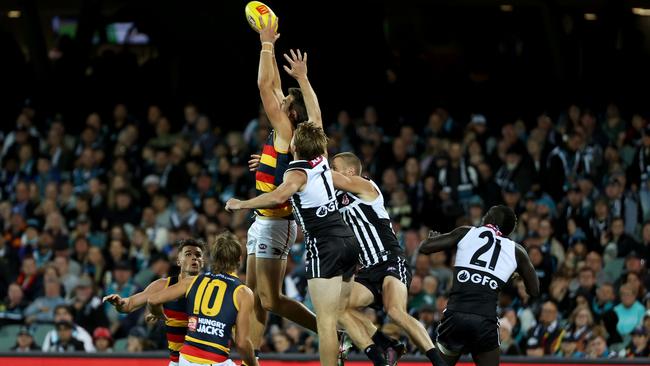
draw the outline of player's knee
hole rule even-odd
[[[408,315],[405,310],[398,306],[392,305],[394,306],[390,306],[385,310],[387,310],[388,316],[396,322],[400,322]]]
[[[263,309],[267,311],[271,311],[276,310],[279,304],[279,297],[275,294],[270,293],[265,291],[259,293],[260,302]]]

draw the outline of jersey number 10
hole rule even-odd
[[[492,246],[495,242],[495,239],[491,231],[484,231],[478,236],[481,238],[488,238],[487,243],[478,249],[474,254],[471,259],[470,264],[482,267],[486,267],[487,263],[483,260],[479,259],[481,255],[487,252]],[[500,253],[501,247],[501,241],[498,239],[496,239],[496,246],[491,257],[489,265],[489,270],[494,270]]]
[[[200,313],[206,316],[214,317],[220,312],[227,287],[226,283],[217,279],[210,279],[204,277],[198,287],[196,292],[193,309],[193,314],[198,314]],[[213,297],[213,293],[216,288],[216,295],[214,296],[214,300],[210,306],[210,302]]]

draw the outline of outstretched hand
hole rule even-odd
[[[257,154],[251,154],[251,159],[248,161],[249,171],[254,172],[252,171],[256,171],[259,166],[261,158],[261,156]]]
[[[291,57],[284,53],[284,57],[288,62],[290,66],[284,65],[284,69],[288,74],[296,79],[305,78],[307,77],[307,54],[305,51],[304,55],[298,48],[295,53],[292,48],[290,51]]]
[[[108,303],[114,306],[118,312],[125,312],[128,304],[127,300],[122,298],[117,294],[113,294],[104,297],[103,300],[104,303]]]
[[[269,42],[274,44],[280,36],[280,34],[276,33],[276,29],[279,18],[275,17],[275,23],[273,16],[269,13],[269,22],[265,24],[263,16],[259,16],[259,22],[261,27],[260,32],[260,42]]]

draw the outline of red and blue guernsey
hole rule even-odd
[[[179,359],[179,352],[184,343],[187,330],[188,318],[186,311],[186,300],[184,296],[179,299],[165,303],[163,306],[164,313],[167,318],[165,322],[166,328],[166,334],[170,356],[170,360],[173,362],[178,363]],[[172,286],[178,282],[178,276],[172,276],[167,279],[166,287]]]

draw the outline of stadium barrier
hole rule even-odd
[[[162,352],[126,353],[85,353],[81,352],[57,353],[29,352],[31,353],[3,352],[0,356],[0,365],[13,366],[113,366],[117,365],[122,366],[166,366],[166,354]],[[550,366],[554,365],[573,366],[604,365],[613,366],[636,365],[650,365],[650,359],[566,359],[551,357],[536,358],[532,357],[513,357],[503,356],[501,360],[501,365],[506,366],[524,365],[531,366]],[[260,366],[319,366],[317,355],[294,354],[265,354],[260,361]],[[431,365],[425,357],[409,356],[403,358],[399,364],[406,366],[426,366]],[[345,362],[347,366],[368,366],[372,364],[362,355],[351,355],[349,360]],[[470,358],[463,358],[457,365],[464,366],[473,365]],[[233,359],[238,359],[234,354]]]

